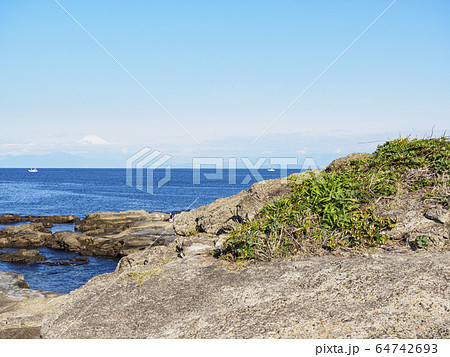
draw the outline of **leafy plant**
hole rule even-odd
[[[386,232],[395,226],[396,220],[379,216],[375,211],[374,205],[382,197],[390,197],[398,193],[400,188],[411,191],[438,184],[447,175],[450,165],[450,141],[444,137],[431,139],[399,139],[383,143],[370,157],[352,160],[349,165],[334,172],[308,173],[300,176],[301,180],[294,180],[291,194],[266,204],[260,213],[249,222],[241,225],[227,237],[227,248],[222,251],[224,257],[234,260],[248,259],[267,260],[301,252],[315,255],[320,249],[333,250],[343,247],[372,247],[384,244],[388,236]],[[448,185],[448,180],[443,183]]]
[[[417,248],[421,249],[422,248],[428,247],[430,243],[429,237],[426,235],[421,235],[416,238],[416,244]]]

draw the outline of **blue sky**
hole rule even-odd
[[[61,4],[188,131],[190,136],[164,111],[52,0],[5,0],[0,3],[0,166],[12,166],[16,156],[50,154],[45,166],[57,166],[54,153],[65,153],[86,159],[86,166],[124,166],[126,158],[145,146],[173,155],[174,164],[188,163],[194,156],[284,156],[313,157],[323,164],[335,157],[357,151],[372,151],[377,145],[369,142],[410,135],[421,137],[433,131],[439,135],[446,130],[449,122],[450,99],[450,3],[446,1],[428,1],[398,0],[256,143],[251,144],[268,126],[392,1],[171,1],[100,1],[60,0]]]

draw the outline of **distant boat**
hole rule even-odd
[[[267,170],[270,172],[274,172],[276,170],[272,168]]]
[[[32,168],[28,169],[28,172],[33,173],[34,173],[38,172],[37,168],[31,169]]]

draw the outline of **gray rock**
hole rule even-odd
[[[178,258],[174,249],[169,253],[170,247],[158,247],[166,252],[146,265],[136,265],[96,277],[83,287],[71,293],[55,313],[46,317],[41,332],[43,338],[448,338],[450,334],[450,292],[446,287],[450,278],[448,266],[449,253],[431,253],[379,254],[375,257],[317,257],[299,261],[266,263],[241,267],[194,253],[182,259]]]
[[[371,156],[371,154],[365,153],[353,153],[351,154],[350,154],[345,157],[339,158],[333,161],[329,164],[325,170],[327,172],[340,170],[344,169],[349,165],[352,160],[359,159],[363,159]]]
[[[426,212],[424,216],[429,219],[435,221],[439,223],[446,224],[450,222],[450,211],[446,210],[441,207],[436,207],[430,209]]]
[[[182,235],[187,235],[197,231],[218,234],[229,232],[236,228],[238,223],[244,223],[250,220],[261,210],[265,203],[272,201],[291,192],[291,181],[285,178],[281,179],[275,179],[258,182],[252,185],[248,191],[242,191],[233,196],[225,198],[219,198],[210,204],[185,212],[176,215],[174,219],[174,228],[177,234]],[[294,174],[289,177],[294,178],[304,174]]]
[[[140,221],[168,221],[171,215],[167,213],[154,212],[150,213],[144,210],[139,210],[137,211],[107,212],[97,212],[88,215],[76,225],[75,229],[84,232],[102,229],[106,229],[106,231],[100,231],[97,233],[102,234],[106,232],[119,232]]]
[[[41,290],[30,289],[22,274],[2,272],[0,270],[0,338],[39,338],[43,318],[45,314],[50,314],[61,304],[63,295]]]

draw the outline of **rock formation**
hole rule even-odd
[[[4,262],[19,263],[23,264],[28,263],[35,263],[42,262],[46,260],[46,258],[40,254],[38,250],[32,250],[20,249],[16,252],[8,252],[4,253],[0,252],[0,261]]]

